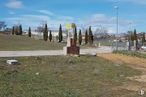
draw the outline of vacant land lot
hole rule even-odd
[[[138,82],[127,79],[127,77],[131,77],[142,74],[141,73],[141,72],[137,70],[127,66],[123,62],[123,64],[114,63],[99,57],[86,56],[76,57],[55,56],[53,57],[31,57],[15,58],[19,60],[20,64],[21,65],[8,65],[5,63],[6,59],[12,59],[10,58],[1,58],[0,61],[0,97],[142,97],[138,95],[138,91],[130,90],[129,90],[125,88],[121,88],[123,85],[131,83],[136,83]]]
[[[36,40],[32,38],[30,38],[26,36],[20,36],[6,35],[0,34],[0,49],[1,51],[5,51],[14,50],[14,51],[19,50],[50,50],[63,49],[63,46],[66,44],[54,42],[46,42],[42,40]]]
[[[141,58],[130,56],[128,56],[120,54],[103,54],[99,55],[99,56],[114,62],[118,64],[124,64],[124,63],[133,68],[138,70],[142,71],[142,74],[137,76],[131,77],[126,77],[129,79],[133,81],[137,81],[136,83],[132,83],[123,85],[122,89],[123,88],[127,88],[125,89],[137,91],[140,89],[142,89],[146,91],[146,84],[145,86],[146,80],[146,60],[145,58]]]

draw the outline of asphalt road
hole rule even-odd
[[[36,51],[0,51],[0,57],[17,57],[32,56],[51,56],[64,55],[64,54],[63,50],[38,50]],[[108,53],[112,52],[112,51],[111,47],[105,46],[102,47],[94,48],[85,49],[81,49],[80,52],[81,55],[92,55],[98,53]]]

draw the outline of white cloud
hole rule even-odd
[[[104,19],[106,18],[105,14],[95,14],[91,16],[93,17],[91,18],[97,19],[95,18]]]
[[[94,14],[89,17],[85,19],[81,19],[80,22],[79,22],[82,27],[87,28],[90,26],[92,26],[92,28],[95,28],[93,30],[97,28],[101,29],[101,27],[102,27],[108,30],[109,33],[116,33],[116,22],[117,24],[116,19],[116,17],[110,17],[104,14],[96,13],[98,14]],[[128,29],[129,31],[129,23],[133,21],[129,20],[127,20],[119,18],[119,33],[127,32]]]
[[[58,16],[56,15],[52,17],[53,16],[43,15],[38,15],[28,14],[24,14],[26,15],[21,15],[17,17],[13,17],[5,18],[5,20],[10,22],[14,25],[15,24],[20,23],[24,26],[26,27],[31,26],[36,27],[42,25],[42,23],[46,22],[48,23],[48,27],[51,28],[58,28],[59,26],[59,24],[61,24],[65,27],[66,24],[69,23],[76,23],[78,27],[78,28],[82,29],[86,29],[90,26],[91,26],[95,29],[96,28],[101,28],[101,26],[108,30],[109,33],[115,33],[116,31],[116,17],[108,17],[107,15],[103,14],[94,14],[89,17],[80,19],[76,18],[75,20],[73,17],[67,16]],[[132,21],[128,20],[119,19],[119,32],[127,32],[129,23]]]
[[[22,18],[25,18],[31,20],[38,20],[45,21],[50,20],[50,17],[45,15],[35,15],[31,14],[27,14],[25,15],[21,15]]]
[[[12,11],[9,11],[10,16],[11,15],[14,15],[16,13]]]
[[[48,23],[48,25],[52,28],[58,28],[58,27],[61,23],[63,26],[67,24],[68,23],[73,23],[74,22],[74,18],[70,16],[58,15],[48,10],[36,10],[36,11],[45,15],[45,16],[50,18],[51,19],[46,19]]]
[[[57,19],[59,20],[68,21],[72,21],[73,23],[74,18],[70,16],[58,16]]]
[[[106,0],[104,1],[116,2],[120,3],[121,2],[127,2],[139,4],[144,4],[145,5],[146,4],[146,0]]]
[[[21,15],[17,17],[9,17],[4,19],[4,20],[9,22],[9,25],[11,22],[11,25],[15,25],[19,23],[20,23],[26,28],[30,26],[34,27],[32,28],[42,25],[44,23],[48,23],[48,26],[51,28],[58,28],[61,23],[63,26],[68,23],[72,23],[73,19],[72,17],[64,16],[58,16],[54,18],[54,17],[52,18],[51,16],[43,15],[38,15],[28,14],[24,14],[26,15]]]
[[[6,7],[16,9],[22,8],[23,6],[23,5],[22,1],[16,0],[9,0],[9,1],[6,5]]]
[[[51,16],[55,14],[50,11],[46,10],[39,10],[37,11],[43,14],[50,15]]]
[[[146,4],[146,0],[121,0],[124,2],[130,2],[142,4]]]
[[[99,24],[101,23],[104,24],[104,23],[108,23],[108,18],[103,14],[93,14],[95,15],[91,15],[90,18],[88,18],[85,24],[88,25],[100,23]]]
[[[8,22],[9,22],[10,25],[13,25],[22,24],[24,28],[28,28],[29,26],[33,27],[33,28],[42,24],[42,22],[46,21],[46,22],[50,20],[51,19],[47,16],[43,15],[35,15],[27,14],[25,15],[21,15],[17,17],[10,17],[3,19]]]

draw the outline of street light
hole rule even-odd
[[[118,38],[119,26],[119,14],[118,10],[119,12],[119,7],[118,6],[114,6],[114,7],[116,10],[116,29],[117,33],[115,34],[117,34],[116,45],[116,50],[118,50]]]

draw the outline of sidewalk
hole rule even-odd
[[[0,57],[17,57],[32,56],[51,56],[64,55],[63,50],[39,50],[35,51],[0,51]],[[96,48],[82,49],[80,50],[80,54],[83,55],[89,54],[102,53],[108,53],[112,52],[111,48],[109,47],[99,47],[101,48]]]

